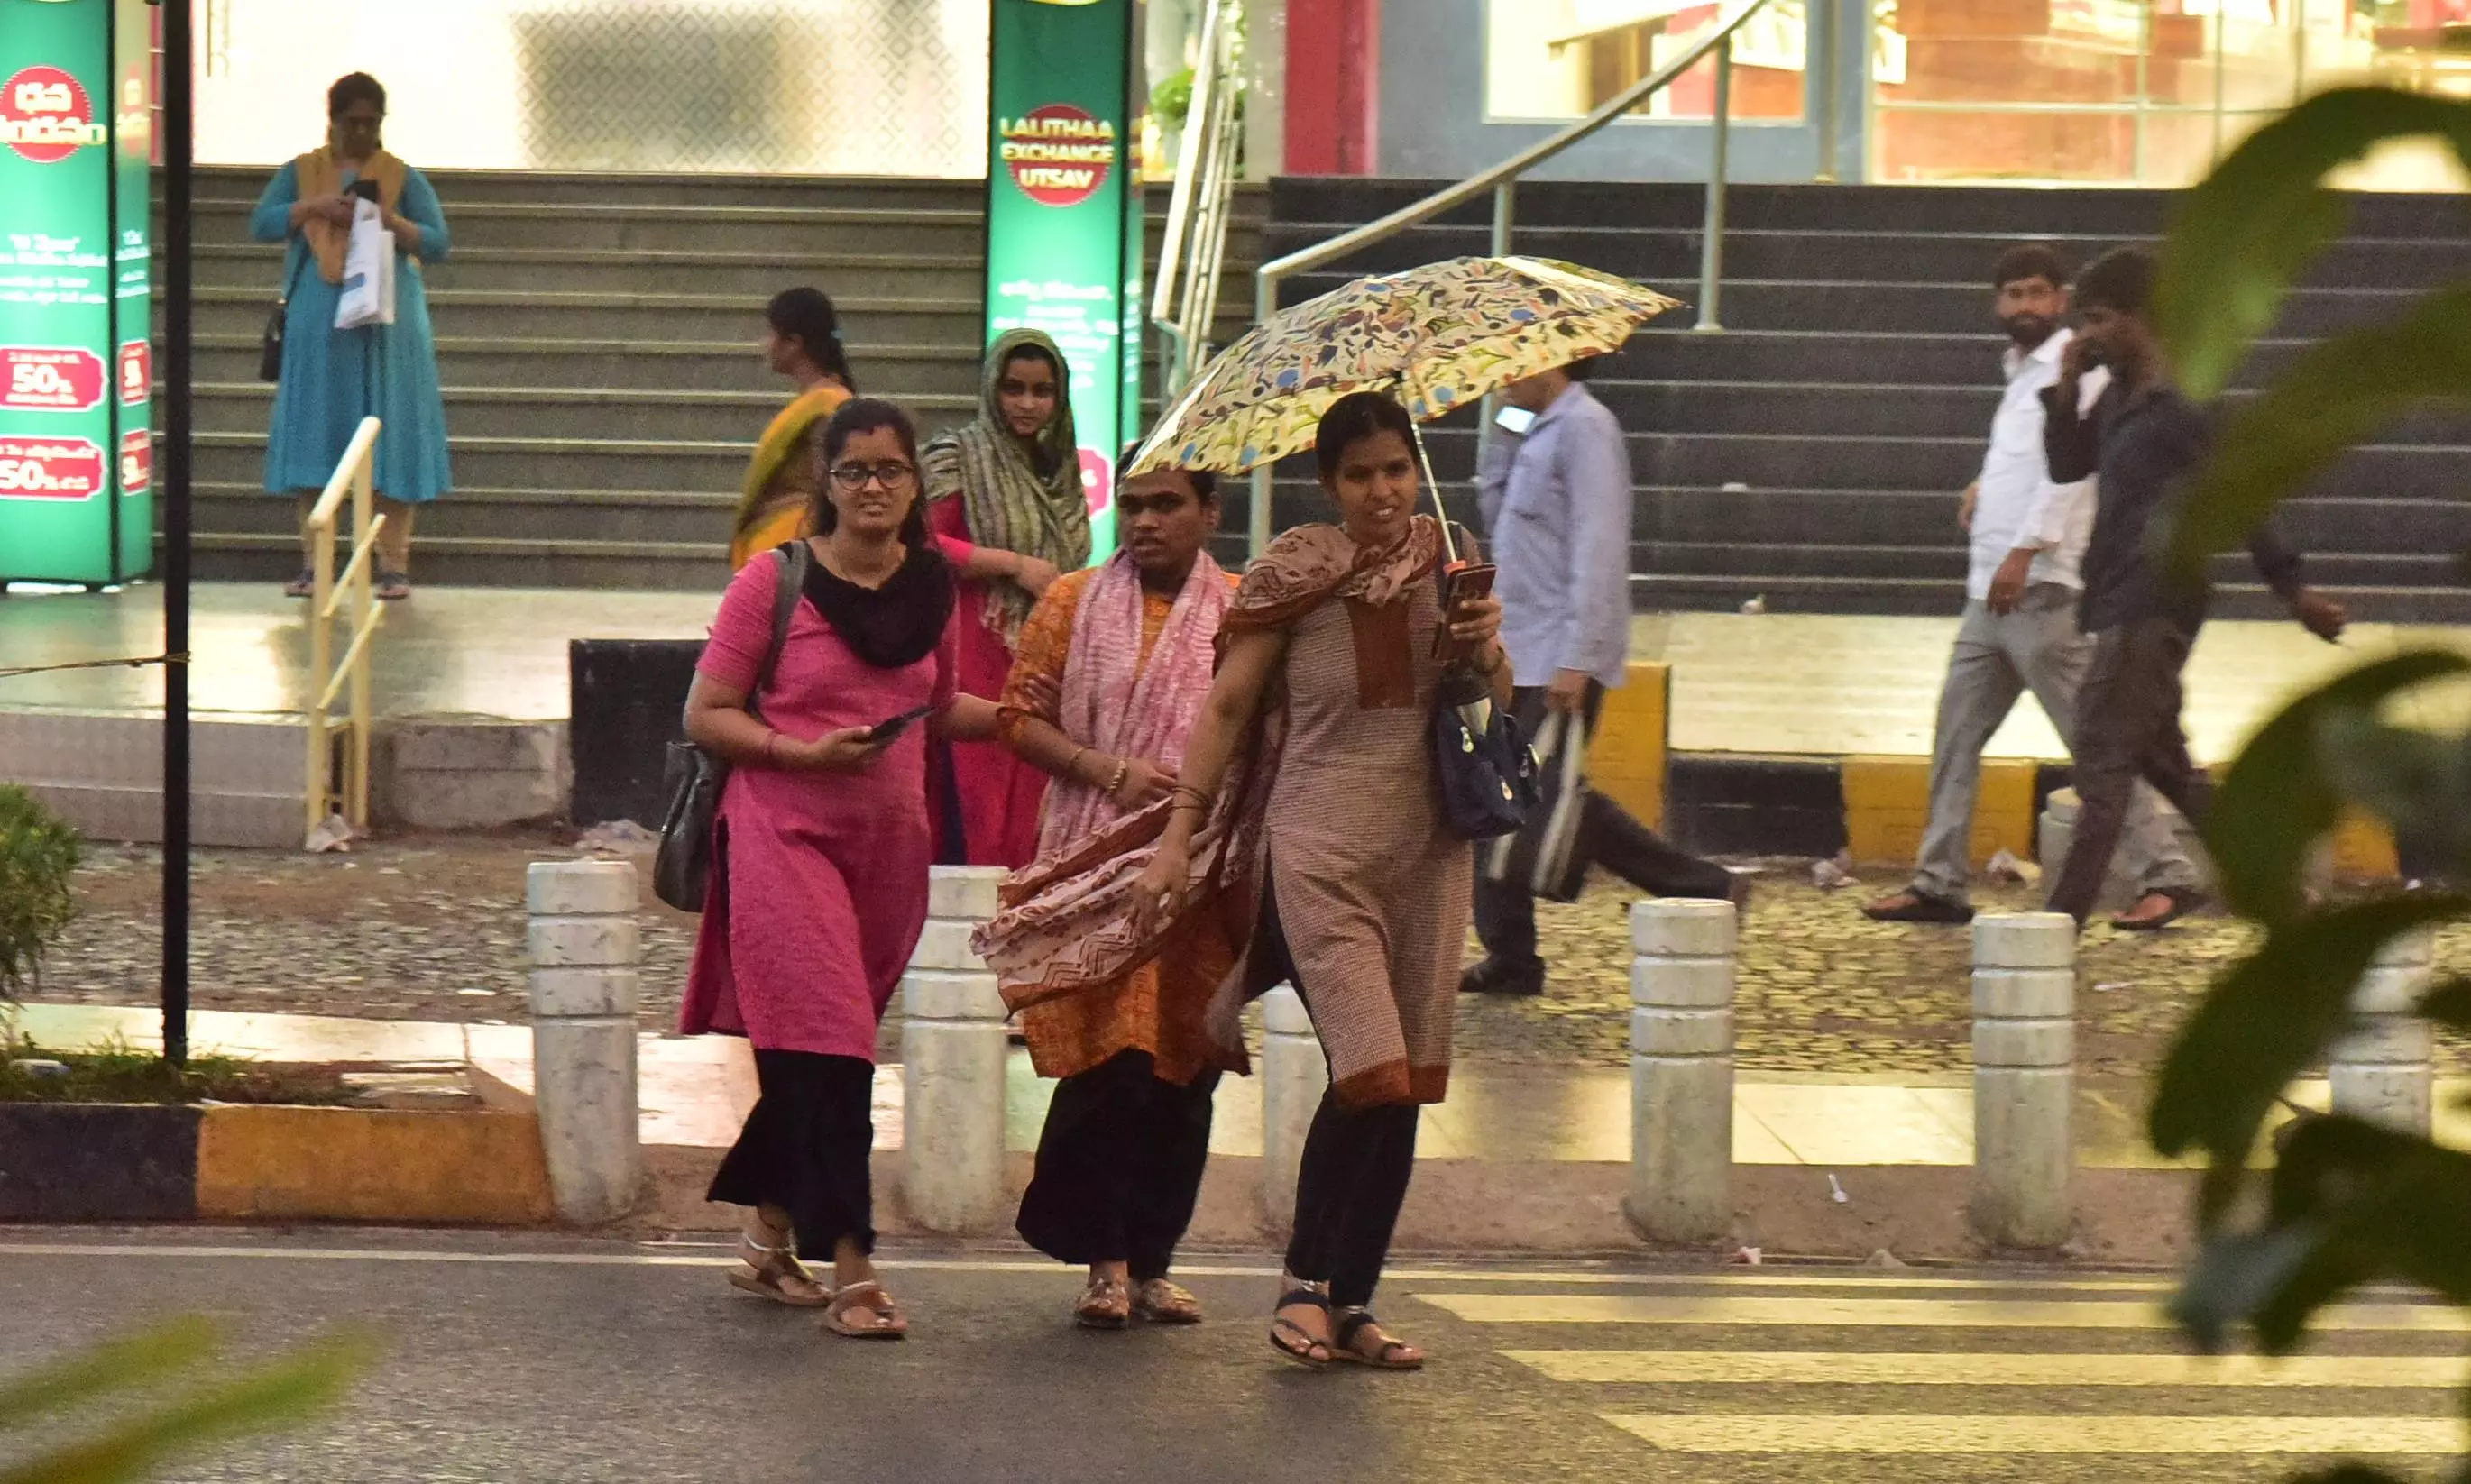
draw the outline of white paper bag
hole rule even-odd
[[[357,202],[345,257],[343,277],[335,324],[340,331],[373,324],[393,324],[395,315],[394,270],[395,251],[392,235],[386,227],[383,211],[376,203],[363,199]]]

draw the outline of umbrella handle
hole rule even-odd
[[[1459,558],[1451,530],[1451,524],[1443,506],[1438,485],[1435,480],[1420,424],[1411,419],[1415,445],[1424,483],[1434,504],[1444,548],[1446,564],[1456,562]]]

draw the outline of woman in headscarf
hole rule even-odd
[[[1060,571],[1083,568],[1093,553],[1089,515],[1069,394],[1069,368],[1056,343],[1040,332],[1017,329],[997,339],[986,363],[977,419],[930,440],[922,454],[922,479],[935,533],[1019,557],[1022,571],[1016,577],[963,582],[959,601],[959,688],[964,694],[999,698],[1010,673],[1021,631],[1038,596]],[[961,838],[946,837],[938,859],[1019,869],[1035,858],[1047,778],[999,743],[954,743],[950,750],[950,778],[957,804]]]

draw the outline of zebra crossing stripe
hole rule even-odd
[[[2271,1417],[2105,1415],[2028,1416],[1798,1413],[1697,1415],[1607,1414],[1606,1420],[1657,1449],[1688,1453],[2143,1454],[2148,1455],[2254,1454],[2429,1455],[2456,1453],[2465,1443],[2463,1425],[2453,1417]]]
[[[2156,1306],[2122,1301],[2026,1301],[1910,1298],[1830,1298],[1719,1296],[1672,1297],[1603,1294],[1419,1292],[1414,1296],[1470,1323],[1540,1325],[1631,1324],[1844,1328],[2168,1330],[2173,1324]],[[2471,1333],[2471,1313],[2436,1305],[2364,1304],[2330,1308],[2311,1319],[2312,1331]]]
[[[1507,1350],[1499,1354],[1558,1382],[1588,1384],[1786,1384],[1971,1386],[2452,1388],[2463,1382],[2471,1368],[2455,1355],[2371,1356],[2315,1354],[2272,1359],[2247,1354],[2210,1356],[2167,1354],[1845,1353],[1763,1353],[1676,1351]]]

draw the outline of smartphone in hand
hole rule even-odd
[[[1444,572],[1442,598],[1443,621],[1436,633],[1434,650],[1437,656],[1447,653],[1451,643],[1448,626],[1462,603],[1489,597],[1494,592],[1498,568],[1493,563],[1461,561],[1452,564]]]
[[[913,723],[932,714],[938,708],[930,704],[906,711],[874,725],[868,729],[867,742],[870,746],[884,746],[897,739]]]
[[[363,178],[355,180],[346,190],[346,194],[356,196],[372,203],[379,203],[381,200],[379,184],[375,180]]]

